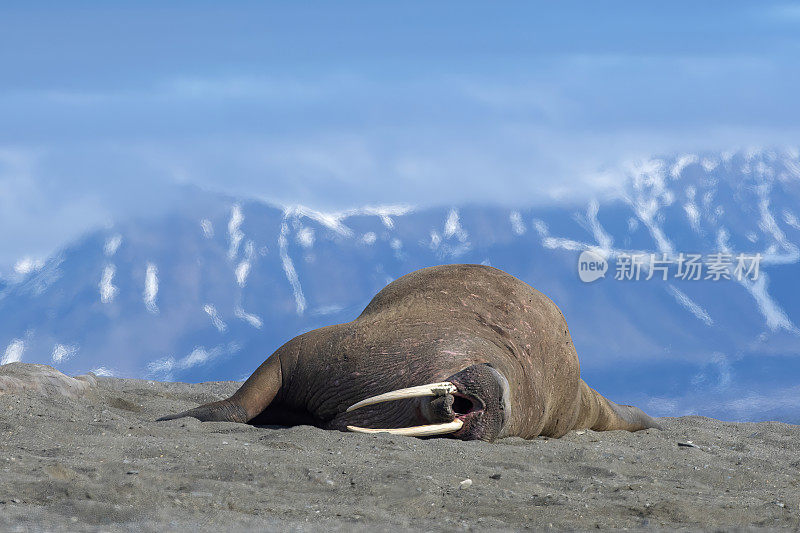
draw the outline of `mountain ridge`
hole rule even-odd
[[[798,293],[800,170],[797,153],[765,150],[659,158],[628,165],[626,185],[616,195],[595,199],[583,205],[519,208],[474,205],[416,208],[406,205],[373,206],[328,213],[301,206],[282,207],[188,188],[182,202],[164,216],[120,221],[73,242],[20,279],[0,282],[0,355],[3,361],[45,362],[73,375],[92,370],[99,374],[169,380],[243,379],[281,343],[308,329],[353,319],[380,288],[403,274],[433,264],[463,262],[490,264],[517,276],[551,297],[566,315],[588,382],[614,399],[643,403],[658,415],[694,412],[725,417],[761,417],[774,412],[786,420],[800,420],[800,405],[789,397],[795,390],[784,374],[798,375],[800,306],[790,296]],[[759,281],[615,280],[612,268],[623,254],[723,253],[763,254]],[[577,257],[584,250],[595,250],[610,261],[606,278],[587,284],[578,280]],[[753,393],[751,414],[740,401]]]

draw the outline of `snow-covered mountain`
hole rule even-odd
[[[165,217],[122,221],[84,236],[19,279],[0,281],[0,358],[4,361],[46,362],[72,375],[90,370],[122,376],[192,381],[244,378],[281,344],[301,332],[324,325],[352,320],[384,284],[415,269],[436,264],[462,262],[490,264],[517,276],[551,297],[564,312],[577,348],[586,382],[617,401],[638,404],[658,416],[695,413],[731,419],[800,421],[800,161],[796,152],[756,150],[655,159],[627,165],[627,184],[616,196],[596,199],[587,204],[515,209],[473,205],[418,209],[407,206],[370,207],[328,214],[301,207],[281,208],[261,202],[230,198],[187,187],[183,201]],[[617,280],[614,271],[628,254],[652,254],[673,262],[682,254],[761,254],[758,279],[682,280],[672,263],[666,282],[659,273],[649,280]],[[609,259],[608,275],[590,284],[578,278],[578,255],[590,249]]]

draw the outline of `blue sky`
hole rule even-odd
[[[677,151],[712,150],[747,145],[796,145],[800,111],[800,8],[784,2],[536,3],[402,2],[268,3],[136,2],[2,3],[0,15],[0,274],[21,256],[42,257],[86,229],[128,215],[166,207],[175,201],[174,184],[191,183],[213,190],[324,209],[379,203],[446,204],[477,202],[520,205],[579,200],[617,184],[622,178],[614,169],[621,160]]]

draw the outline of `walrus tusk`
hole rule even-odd
[[[363,433],[388,433],[396,435],[411,436],[428,436],[452,433],[457,431],[462,428],[463,423],[460,419],[456,419],[451,422],[438,424],[425,425],[400,428],[385,428],[379,429],[356,427],[358,426],[347,426],[348,431]]]
[[[451,393],[456,392],[456,386],[449,382],[434,383],[396,390],[367,398],[352,405],[345,411],[348,412],[365,406],[383,402],[409,398],[428,396],[442,396]]]

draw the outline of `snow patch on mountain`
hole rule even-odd
[[[467,239],[468,235],[461,225],[458,210],[456,209],[451,209],[444,226],[444,238],[450,238],[455,237],[463,242]]]
[[[512,226],[512,229],[517,236],[525,234],[526,230],[525,226],[523,222],[522,217],[519,211],[512,211],[509,216],[509,220]]]
[[[122,237],[120,234],[116,234],[109,237],[105,242],[103,251],[105,256],[110,258],[115,255],[122,242]]]
[[[51,359],[54,364],[58,364],[66,361],[76,354],[78,351],[78,347],[74,345],[55,344],[52,352]]]
[[[430,249],[435,251],[440,258],[456,258],[468,252],[471,248],[471,242],[468,240],[469,236],[468,232],[464,229],[461,223],[459,211],[455,208],[451,208],[444,223],[441,235],[435,228],[430,230],[430,240],[427,245]]]
[[[433,250],[437,249],[441,243],[441,237],[436,230],[430,230],[430,237],[429,248]]]
[[[766,183],[757,187],[759,198],[759,209],[761,217],[758,226],[764,233],[773,237],[783,250],[784,254],[780,255],[775,253],[769,248],[763,252],[764,257],[763,262],[766,264],[781,264],[796,263],[800,258],[800,248],[794,244],[788,241],[785,234],[780,228],[770,210],[770,201],[769,194],[772,187]]]
[[[16,262],[13,267],[14,272],[19,276],[25,276],[40,269],[44,266],[44,261],[29,256],[25,256]]]
[[[614,248],[609,236],[597,221],[598,202],[591,200],[585,217],[576,218],[592,233],[595,243],[551,235],[545,221],[535,219],[533,223],[545,248],[575,251],[592,250],[601,253],[608,258],[618,257],[620,253],[645,254],[660,252],[667,260],[676,261],[676,256],[672,240],[663,227],[665,219],[660,210],[674,203],[675,193],[668,189],[664,161],[656,159],[628,165],[631,174],[630,191],[623,196],[637,215],[637,219],[647,227],[655,249],[633,250]],[[761,265],[792,264],[800,261],[800,251],[797,245],[789,241],[771,212],[772,171],[758,160],[759,152],[751,151],[746,154],[747,160],[742,171],[756,175],[757,184],[750,188],[757,193],[759,217],[758,228],[773,242],[760,251]],[[768,329],[772,331],[785,330],[796,334],[800,332],[777,302],[768,292],[769,276],[762,272],[756,280],[733,278],[751,295],[764,318]],[[684,293],[673,287],[666,289],[682,306],[696,317],[709,325],[714,324],[707,312],[695,303]],[[737,252],[730,243],[730,233],[724,225],[716,228],[716,245],[718,251],[737,257]],[[694,201],[696,191],[693,185],[685,188],[690,207],[686,210],[693,230],[699,234],[699,218]],[[709,223],[716,223],[725,214],[722,205],[713,206],[714,192],[708,190],[703,197],[704,208],[711,212]],[[689,165],[697,162],[698,158],[685,156],[671,166],[670,177],[673,182],[683,180],[683,170]],[[784,214],[784,222],[795,221]]]
[[[413,210],[412,206],[401,204],[396,205],[369,206],[356,210],[351,211],[353,214],[378,216],[387,229],[394,229],[394,221],[392,217],[410,214]]]
[[[678,157],[676,161],[670,169],[670,173],[673,179],[678,179],[686,167],[699,161],[698,156],[693,154],[686,154]]]
[[[203,234],[205,238],[210,239],[214,238],[214,230],[213,223],[208,219],[202,219],[200,223]]]
[[[0,361],[0,365],[10,364],[9,363],[21,361],[25,348],[25,342],[21,339],[13,339],[6,348],[3,358]]]
[[[259,330],[263,325],[263,320],[257,315],[246,312],[241,306],[237,305],[234,309],[234,315],[235,317],[245,321],[253,327]]]
[[[44,264],[35,268],[24,276],[15,278],[11,280],[19,292],[29,294],[37,297],[43,294],[62,277],[63,273],[60,267],[64,260],[64,255],[62,251],[56,256],[44,262]]]
[[[315,236],[313,228],[304,227],[297,232],[297,242],[302,246],[307,249],[312,247],[314,243]]]
[[[227,329],[227,325],[222,319],[219,313],[216,308],[213,304],[205,304],[203,307],[204,312],[209,316],[215,328],[221,333],[225,332]]]
[[[153,361],[147,364],[148,373],[152,376],[162,380],[171,381],[174,379],[173,372],[177,370],[185,370],[205,364],[224,355],[229,355],[237,353],[241,348],[236,342],[232,342],[225,345],[219,345],[209,349],[203,346],[198,346],[193,349],[191,353],[177,360],[172,356],[167,357]]]
[[[254,244],[252,241],[248,241],[245,247],[244,259],[239,262],[234,271],[237,283],[241,289],[246,285],[247,278],[251,269],[254,253]]]
[[[700,222],[700,212],[695,201],[696,193],[696,188],[693,186],[688,186],[685,191],[686,197],[687,199],[684,205],[684,210],[691,226],[694,231],[699,234],[701,233]]]
[[[338,234],[345,237],[350,237],[353,233],[352,229],[345,225],[343,221],[348,217],[347,212],[326,212],[318,211],[301,205],[297,205],[286,208],[284,212],[284,217],[288,218],[292,217],[297,218],[306,217],[315,221],[332,230]]]
[[[786,224],[795,229],[800,230],[800,221],[795,214],[788,210],[783,210],[783,218]]]
[[[585,218],[579,220],[584,226],[588,228],[596,242],[602,256],[608,257],[611,252],[613,245],[613,239],[602,226],[598,219],[599,207],[599,202],[595,199],[591,199],[587,207]]]
[[[395,204],[391,205],[367,206],[360,208],[347,210],[343,212],[345,217],[356,216],[375,216],[379,217],[384,226],[388,229],[394,229],[394,221],[392,217],[404,216],[413,212],[413,206],[402,204]]]
[[[787,314],[772,297],[768,291],[769,276],[765,273],[761,273],[756,281],[744,278],[741,280],[737,280],[752,296],[756,302],[759,310],[766,320],[766,325],[771,331],[784,330],[796,334],[800,334],[800,330],[792,323]]]
[[[278,239],[279,247],[279,252],[284,272],[292,288],[296,306],[296,313],[301,316],[304,312],[306,307],[306,302],[297,272],[293,262],[288,252],[288,239],[289,227],[285,220],[283,221]]]
[[[320,211],[301,205],[286,206],[283,210],[283,220],[278,238],[279,254],[284,273],[291,286],[295,302],[296,313],[301,316],[305,312],[307,305],[299,275],[289,251],[290,219],[296,232],[295,237],[297,243],[304,248],[310,249],[318,237],[313,228],[304,226],[298,222],[305,217],[333,231],[335,235],[344,238],[354,238],[354,231],[345,223],[349,218],[360,216],[377,216],[386,229],[395,229],[394,217],[410,214],[414,210],[410,205],[394,205],[370,206],[339,211]],[[388,241],[396,258],[402,260],[404,256],[402,239],[393,238]],[[365,232],[360,239],[363,244],[372,245],[377,241],[377,234],[373,232]]]
[[[241,226],[244,220],[244,216],[240,204],[234,204],[231,209],[231,215],[228,223],[229,245],[228,257],[232,260],[236,257],[241,242],[244,237],[244,234],[241,229]]]
[[[667,292],[675,298],[678,303],[692,313],[696,317],[708,326],[712,326],[714,322],[708,312],[695,302],[687,295],[672,284],[668,284],[666,288]]]
[[[673,245],[659,226],[659,212],[661,208],[672,204],[674,200],[674,194],[666,187],[665,166],[664,161],[656,159],[639,162],[632,162],[626,165],[631,177],[631,184],[632,194],[624,196],[640,220],[648,229],[660,252],[673,255]]]
[[[561,249],[570,251],[591,250],[597,253],[605,254],[602,247],[597,244],[592,244],[567,238],[555,237],[551,237],[548,225],[542,219],[533,219],[533,225],[541,240],[542,246],[548,249]],[[606,256],[607,259],[613,257],[616,253],[612,248]]]
[[[98,286],[99,290],[101,303],[107,304],[113,302],[118,292],[118,288],[113,285],[113,280],[116,270],[116,266],[112,264],[108,264],[104,266],[101,279]]]
[[[343,237],[353,237],[353,230],[344,223],[347,219],[356,216],[378,216],[386,229],[394,229],[394,221],[392,217],[405,215],[414,211],[412,206],[402,204],[392,205],[369,206],[339,211],[320,211],[301,205],[292,205],[284,208],[284,218],[299,218],[306,217],[315,221],[332,230]]]
[[[785,159],[785,165],[788,171],[796,178],[800,178],[800,162],[797,155],[793,155],[795,156],[791,159]]]
[[[706,172],[711,172],[717,168],[720,163],[718,159],[714,158],[707,157],[702,159],[701,165]]]
[[[767,327],[772,331],[785,330],[793,333],[800,334],[800,330],[793,324],[786,313],[767,291],[769,276],[764,272],[760,272],[758,279],[752,280],[745,277],[741,279],[733,278],[736,282],[743,286],[754,299],[758,309],[765,318]],[[730,234],[725,227],[721,227],[717,234],[717,246],[720,252],[735,255],[729,243]],[[768,255],[773,258],[775,256],[765,251],[763,255],[765,259]],[[768,261],[762,260],[762,262],[768,263]]]
[[[148,311],[153,314],[158,314],[159,310],[157,304],[157,297],[159,289],[158,269],[155,264],[148,262],[146,268],[144,289],[143,296],[143,300]]]
[[[240,262],[237,266],[235,270],[235,276],[239,287],[244,287],[246,284],[246,280],[249,273],[251,267],[251,263],[245,260]]]
[[[329,305],[327,306],[322,306],[317,308],[313,310],[310,314],[314,316],[322,316],[331,315],[341,311],[345,308],[340,305]]]

